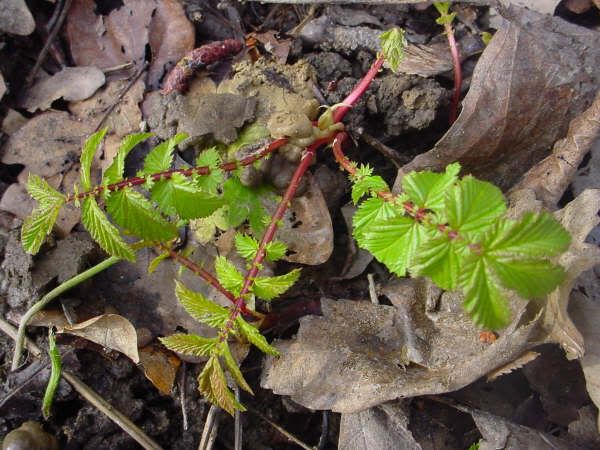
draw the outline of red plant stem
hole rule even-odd
[[[454,75],[454,90],[449,113],[449,124],[452,125],[456,120],[458,113],[458,106],[461,92],[462,78],[461,64],[458,47],[455,38],[453,29],[450,23],[443,24],[444,25],[453,61]]]
[[[263,236],[256,254],[244,279],[244,283],[240,292],[231,311],[227,322],[220,334],[220,340],[222,341],[226,339],[234,325],[236,319],[245,303],[244,298],[249,292],[253,282],[259,271],[265,256],[267,244],[271,242],[275,236],[281,220],[284,214],[295,194],[303,176],[311,164],[317,150],[323,144],[331,141],[330,137],[317,140],[306,149],[301,161],[294,173],[286,191],[275,212]]]
[[[373,64],[367,73],[351,92],[342,102],[340,107],[333,112],[333,116],[334,122],[340,122],[353,105],[354,106],[366,91],[384,63],[384,57],[380,56]]]
[[[145,184],[149,178],[135,177],[130,177],[119,182],[105,186],[97,186],[92,190],[76,194],[68,194],[65,200],[66,203],[76,200],[80,200],[90,196],[95,196],[100,194],[105,188],[109,191],[115,191],[129,187]],[[221,164],[220,168],[225,171],[232,171],[241,166],[247,166],[273,152],[288,142],[288,138],[282,138],[272,141],[255,154],[246,157],[239,161],[234,161]],[[208,175],[211,169],[207,166],[201,166],[184,169],[172,169],[150,175],[150,180],[155,181],[170,179],[175,172],[188,177],[194,175]]]
[[[231,302],[235,304],[236,300],[235,296],[223,287],[216,277],[206,270],[198,265],[190,259],[170,248],[164,245],[158,245],[158,250],[162,252],[167,253],[169,257],[203,279],[222,294]],[[241,312],[245,314],[252,314],[253,312],[247,309],[245,305],[240,305]]]

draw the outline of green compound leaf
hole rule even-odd
[[[357,204],[362,197],[370,193],[375,193],[385,191],[389,191],[389,187],[385,181],[379,176],[369,176],[361,178],[354,183],[352,189],[352,199],[354,204]]]
[[[221,354],[229,372],[239,387],[253,395],[254,394],[251,388],[248,384],[243,375],[239,367],[237,362],[231,353],[228,343],[223,341]]]
[[[433,239],[427,240],[417,249],[413,265],[411,268],[411,274],[428,277],[441,288],[447,290],[452,290],[457,288],[463,257],[464,245],[461,245],[454,240],[449,239],[446,235]]]
[[[250,262],[256,255],[259,247],[259,242],[253,237],[249,235],[238,233],[236,233],[235,238],[235,244],[238,254]]]
[[[368,250],[381,262],[387,266],[389,270],[399,276],[404,276],[411,263],[416,251],[420,244],[428,238],[428,230],[421,224],[411,218],[402,216],[380,221],[372,223],[359,242],[360,246]]]
[[[90,190],[92,186],[91,179],[91,167],[95,154],[107,131],[107,127],[93,134],[88,138],[84,144],[80,160],[80,182],[83,190],[86,191]]]
[[[125,166],[125,160],[130,151],[140,143],[152,136],[152,133],[139,133],[133,134],[127,136],[122,140],[118,151],[110,166],[105,171],[103,179],[103,184],[107,185],[116,183],[122,180]]]
[[[106,201],[106,209],[116,223],[129,232],[149,241],[168,241],[178,236],[178,231],[176,226],[163,218],[160,214],[142,194],[132,189],[127,188],[112,193]]]
[[[26,252],[30,254],[36,254],[39,250],[46,237],[51,231],[57,219],[62,204],[54,204],[48,203],[38,206],[25,220],[21,229],[21,237],[22,245]]]
[[[176,280],[175,292],[178,299],[188,314],[196,320],[215,328],[220,328],[224,326],[228,319],[229,315],[229,311],[225,308],[212,302],[199,293],[188,289],[180,282]]]
[[[271,355],[276,356],[280,355],[279,354],[278,350],[272,346],[267,342],[265,338],[256,327],[247,322],[242,318],[238,316],[235,322],[237,328],[241,335],[249,342],[258,348],[265,353]]]
[[[475,324],[483,328],[490,329],[496,329],[504,327],[508,322],[510,318],[510,311],[507,301],[494,277],[488,259],[480,256],[476,256],[467,259],[462,268],[462,272],[460,280],[460,284],[465,294],[464,307],[471,317]]]
[[[298,279],[300,275],[300,269],[294,269],[286,274],[278,276],[268,277],[256,277],[252,289],[255,295],[265,300],[271,300],[279,296],[289,289]]]
[[[115,256],[131,261],[135,261],[135,253],[122,239],[117,228],[112,224],[104,214],[93,197],[89,197],[83,201],[82,210],[82,223],[92,237],[100,246],[104,250],[109,254]]]
[[[223,184],[224,178],[224,173],[222,169],[220,169],[221,159],[220,155],[215,147],[211,147],[200,154],[197,159],[196,164],[197,167],[209,167],[211,173],[204,175],[198,175],[194,177],[194,181],[201,190],[213,195],[218,195],[218,188]]]
[[[489,265],[500,280],[503,286],[515,290],[522,298],[527,299],[542,298],[554,290],[565,278],[565,273],[562,267],[555,265],[548,261],[544,260],[535,260],[531,259],[517,260],[488,257]]]
[[[173,158],[173,150],[177,145],[188,137],[188,135],[184,133],[179,133],[168,140],[163,142],[150,151],[150,153],[145,157],[144,164],[141,174],[144,175],[148,175],[166,171],[170,169]]]
[[[404,30],[400,28],[393,28],[381,34],[379,38],[382,52],[392,71],[397,72],[401,62],[404,58],[404,53],[405,49],[408,44],[404,35]]]
[[[250,225],[254,232],[258,234],[265,228],[263,218],[266,214],[256,190],[243,186],[238,178],[230,178],[223,184],[223,198],[226,204],[230,206],[228,210],[229,214],[228,220],[230,227],[236,227],[242,224],[245,220],[249,220]]]
[[[490,238],[486,239],[486,247],[491,251],[497,254],[509,255],[514,254],[529,256],[553,256],[566,251],[569,246],[571,239],[570,235],[552,215],[546,212],[536,213],[528,212],[518,221],[507,220],[501,221],[496,225],[495,232]]]
[[[218,338],[208,338],[192,334],[178,333],[170,336],[159,338],[159,339],[164,346],[173,351],[187,355],[198,357],[208,356],[211,353],[218,343]]]
[[[239,295],[243,285],[244,277],[232,263],[223,256],[218,256],[215,260],[215,270],[219,281],[223,286],[223,287],[237,296]]]
[[[447,166],[445,173],[435,173],[430,171],[412,172],[403,177],[402,182],[403,191],[417,207],[431,210],[437,213],[441,213],[444,207],[446,193],[457,180],[457,176],[460,171],[460,164],[454,163]]]
[[[208,361],[204,367],[198,378],[199,388],[200,393],[204,395],[210,402],[217,405],[229,413],[233,416],[236,410],[245,411],[245,407],[235,399],[233,392],[228,388],[226,378],[217,356],[212,356]]]
[[[288,248],[286,244],[280,241],[272,241],[267,244],[265,248],[266,252],[266,259],[270,262],[274,262],[280,259],[285,256]]]
[[[387,220],[399,215],[398,209],[388,202],[378,197],[374,197],[368,199],[361,203],[353,217],[353,234],[359,245],[362,247],[362,242],[364,234],[369,231],[373,224],[383,220]]]
[[[491,227],[499,217],[503,215],[506,211],[506,204],[504,198],[500,189],[490,183],[478,180],[469,175],[460,180],[452,189],[448,190],[448,196],[446,200],[447,218],[451,228],[462,233],[480,233]]]
[[[190,219],[201,218],[209,216],[217,209],[223,205],[223,199],[211,195],[202,191],[183,175],[175,172],[169,180],[163,180],[156,182],[151,191],[151,198],[158,203],[163,211],[170,215],[176,215],[185,220]]]

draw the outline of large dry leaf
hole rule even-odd
[[[195,38],[195,31],[193,25],[187,18],[180,2],[176,0],[163,0],[159,2],[150,24],[149,42],[152,52],[152,61],[148,73],[148,84],[151,89],[159,89],[160,81],[165,73],[188,52],[194,48]]]
[[[132,324],[128,320],[121,316],[116,314],[105,314],[71,326],[60,327],[57,329],[59,333],[64,333],[78,336],[98,344],[105,348],[117,351],[124,354],[137,364],[140,360],[137,345],[138,343],[136,330]]]
[[[463,109],[458,119],[432,150],[418,156],[399,173],[426,168],[441,170],[451,162],[460,161],[466,170],[506,188],[510,186],[529,168],[544,157],[555,141],[565,135],[569,122],[591,104],[600,78],[600,48],[597,44],[598,33],[566,22],[557,18],[512,6],[504,14],[510,20],[496,34],[481,56],[474,73],[470,90],[463,102]]]
[[[418,450],[422,448],[408,429],[410,412],[401,402],[395,402],[382,405],[355,413],[342,414],[340,425],[338,448],[346,450],[361,450],[365,449],[376,450],[387,450],[391,449],[402,450]]]
[[[72,58],[77,66],[96,66],[102,69],[118,66],[130,62],[134,63],[137,67],[141,67],[145,58],[145,48],[148,43],[149,35],[148,29],[157,5],[154,0],[125,0],[120,8],[114,10],[107,16],[95,14],[96,5],[93,0],[74,0],[67,17],[66,28],[66,34]]]
[[[175,382],[177,371],[182,361],[172,353],[166,350],[164,346],[156,344],[152,344],[139,349],[140,363],[144,370],[144,374],[163,395],[170,395]]]
[[[34,19],[24,0],[0,0],[0,32],[15,34],[25,36],[31,34],[35,29],[35,24]]]
[[[99,87],[103,85],[105,81],[104,73],[96,67],[68,67],[64,69],[52,76],[37,82],[27,93],[20,105],[25,108],[30,112],[34,112],[38,109],[43,110],[49,109],[53,101],[62,98],[67,101],[74,101],[83,100],[93,95]]]

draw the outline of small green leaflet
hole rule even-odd
[[[368,230],[362,237],[359,243],[360,246],[370,251],[378,260],[386,265],[390,271],[399,276],[404,276],[411,262],[417,248],[427,237],[428,231],[423,225],[411,218],[402,216],[384,220],[380,220],[371,224]]]
[[[157,256],[149,263],[148,268],[147,270],[148,274],[152,274],[158,267],[163,260],[169,259],[170,256],[169,253],[164,252],[162,253],[161,253]]]
[[[23,247],[27,253],[34,254],[38,252],[47,235],[51,232],[56,221],[60,210],[66,198],[60,193],[52,188],[47,182],[40,177],[34,174],[29,174],[27,186],[27,190],[33,198],[40,203],[25,220],[21,229],[21,239]]]
[[[200,374],[198,378],[199,390],[210,402],[219,406],[233,416],[236,410],[245,411],[245,407],[236,400],[234,395],[228,387],[224,372],[221,367],[217,356],[211,356]]]
[[[95,154],[107,131],[107,127],[93,134],[88,138],[84,144],[80,160],[80,181],[83,191],[88,191],[92,188],[91,177],[91,167]]]
[[[123,241],[117,229],[108,219],[104,214],[93,197],[88,197],[83,201],[82,210],[82,223],[88,231],[93,239],[110,255],[119,257],[131,261],[135,261],[135,254],[131,248]]]
[[[542,298],[554,290],[565,278],[565,273],[562,267],[553,264],[547,260],[525,259],[497,258],[489,257],[487,259],[488,263],[503,285],[507,288],[515,290],[522,298],[527,299]]]
[[[164,212],[170,215],[177,215],[183,219],[192,219],[206,217],[210,215],[217,209],[223,205],[222,199],[203,192],[184,176],[178,173],[174,173],[169,180],[163,180],[156,182],[152,189],[151,194],[152,199],[158,203]]]
[[[145,158],[141,175],[148,175],[166,171],[170,169],[173,158],[173,150],[177,145],[188,137],[188,135],[184,133],[179,133],[168,140],[163,142],[150,151]]]
[[[471,176],[466,176],[448,191],[448,196],[446,200],[446,211],[449,225],[454,230],[458,231],[462,234],[467,233],[481,233],[487,229],[500,217],[506,212],[506,204],[504,198],[500,189],[490,183],[478,180]]]
[[[267,244],[265,248],[266,252],[266,259],[270,262],[274,262],[280,259],[286,255],[288,247],[284,242],[278,241],[272,241]]]
[[[402,178],[402,187],[403,191],[414,204],[419,208],[431,210],[437,213],[442,213],[444,206],[444,200],[447,192],[457,180],[457,176],[460,171],[460,164],[456,163],[447,166],[445,173],[436,173],[428,171],[411,172]]]
[[[240,294],[243,285],[244,277],[231,262],[222,256],[218,256],[215,260],[215,268],[218,280],[225,288],[236,296]]]
[[[122,180],[125,167],[125,160],[130,151],[140,143],[152,136],[152,133],[139,133],[126,136],[121,142],[119,149],[110,166],[105,171],[103,179],[103,184],[107,185],[116,183]]]
[[[228,221],[231,227],[236,227],[242,224],[245,220],[249,220],[250,226],[258,235],[265,227],[262,219],[265,215],[265,211],[260,201],[260,198],[255,189],[249,188],[243,185],[238,178],[230,178],[223,184],[223,197],[226,204],[230,205]]]
[[[362,247],[362,241],[364,233],[369,231],[372,225],[378,221],[390,219],[399,215],[398,209],[388,202],[378,197],[374,197],[368,199],[361,203],[353,217],[353,234],[359,245]]]
[[[252,289],[255,295],[265,300],[271,300],[279,296],[289,289],[298,279],[300,275],[300,269],[294,269],[286,274],[278,276],[266,277],[256,277]]]
[[[462,250],[459,243],[450,239],[446,236],[442,236],[437,238],[426,240],[416,251],[412,267],[410,267],[411,274],[428,277],[441,288],[447,290],[453,290],[457,288],[461,265],[464,254],[464,244]]]
[[[455,17],[456,17],[456,13],[449,13],[449,10],[451,2],[447,1],[443,2],[434,2],[434,5],[440,15],[436,20],[436,23],[440,25],[451,24]]]
[[[370,176],[362,177],[353,184],[352,189],[352,199],[354,204],[357,204],[362,197],[370,193],[374,194],[378,192],[389,191],[389,188],[386,182],[379,176],[374,176]]]
[[[271,355],[276,356],[280,355],[277,349],[271,346],[257,328],[247,322],[242,318],[238,316],[235,322],[237,328],[242,336],[252,344],[258,348],[265,353]]]
[[[255,395],[245,379],[239,367],[237,362],[233,356],[227,343],[223,341],[221,354],[231,375],[238,385],[244,390],[253,395]]]
[[[160,214],[142,194],[130,188],[126,188],[115,192],[106,200],[106,209],[116,223],[128,231],[148,241],[168,241],[178,236],[178,231],[176,226],[163,218]]]
[[[382,52],[392,71],[397,72],[401,62],[404,58],[404,50],[408,44],[404,35],[404,30],[396,27],[382,33],[379,38]]]
[[[176,284],[175,293],[181,304],[191,317],[200,322],[215,328],[219,328],[225,325],[229,316],[229,311],[225,308],[212,302],[199,293],[189,290],[180,282],[176,280]]]
[[[464,308],[470,315],[475,324],[483,328],[492,329],[496,329],[504,327],[508,322],[510,318],[510,310],[506,299],[499,286],[495,281],[494,276],[485,257],[473,257],[467,259],[462,268],[460,283],[465,295],[464,304]]]
[[[218,343],[218,338],[208,338],[192,334],[178,333],[170,336],[159,338],[159,339],[164,346],[173,351],[187,355],[199,357],[208,356],[216,346]]]
[[[254,237],[244,234],[236,233],[235,238],[235,244],[238,254],[247,260],[251,261],[255,257],[259,247],[259,243]]]
[[[220,169],[221,159],[216,147],[212,147],[203,151],[198,157],[196,161],[196,167],[207,167],[210,169],[210,173],[205,175],[198,175],[194,177],[194,181],[203,191],[213,195],[218,195],[218,189],[222,184],[224,180],[224,173],[222,169]]]
[[[55,393],[59,385],[60,379],[61,378],[62,364],[61,356],[57,346],[54,332],[52,328],[50,328],[49,332],[48,353],[51,364],[51,371],[47,386],[44,395],[42,405],[42,411],[44,419],[46,420],[50,417],[52,404],[53,402]]]

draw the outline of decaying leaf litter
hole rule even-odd
[[[36,259],[22,252],[16,230],[32,207],[23,187],[29,171],[44,176],[53,187],[69,190],[77,177],[81,142],[95,129],[108,125],[110,135],[95,168],[97,175],[111,163],[121,138],[140,129],[142,121],[162,139],[184,130],[192,137],[180,150],[183,164],[192,145],[212,137],[234,143],[243,124],[258,121],[272,135],[302,134],[302,120],[315,119],[319,103],[339,103],[372,61],[379,31],[395,24],[407,28],[409,39],[405,74],[382,73],[346,121],[358,144],[353,159],[372,162],[393,182],[396,165],[367,144],[369,137],[393,150],[405,164],[398,177],[412,169],[441,168],[456,159],[480,177],[492,180],[506,189],[514,212],[549,207],[574,235],[572,247],[561,262],[569,271],[568,283],[549,296],[546,303],[514,303],[514,322],[494,340],[485,342],[460,309],[460,299],[421,280],[393,280],[376,264],[352,263],[354,255],[339,207],[348,201],[347,186],[330,157],[322,156],[284,223],[282,237],[292,249],[288,261],[307,265],[302,281],[274,309],[271,322],[282,356],[263,363],[251,353],[244,366],[268,390],[260,391],[251,405],[314,445],[321,439],[331,448],[390,448],[461,448],[482,439],[480,448],[516,448],[559,439],[552,445],[588,448],[597,442],[596,411],[591,402],[598,402],[594,341],[597,275],[592,269],[598,260],[596,220],[599,199],[597,179],[598,77],[597,24],[585,27],[514,6],[492,10],[458,3],[458,34],[466,76],[462,113],[450,130],[445,122],[451,86],[445,40],[431,10],[409,6],[321,6],[317,8],[283,5],[183,4],[173,1],[125,1],[122,7],[100,12],[91,1],[74,0],[42,71],[29,89],[22,85],[29,65],[0,62],[3,133],[2,150],[3,314],[15,324],[26,308],[50,289],[99,260],[100,252],[78,228],[77,212],[60,218],[55,241]],[[149,251],[133,266],[121,262],[58,300],[55,313],[39,318],[37,325],[75,331],[80,337],[59,336],[60,350],[76,349],[63,363],[165,448],[193,448],[200,438],[205,408],[193,385],[199,361],[182,362],[156,344],[155,337],[196,327],[173,297],[172,280],[182,276],[171,263],[162,263],[152,276],[145,271],[153,253]],[[44,423],[70,449],[91,443],[102,448],[132,448],[134,441],[107,418],[77,397],[67,383],[61,383],[56,401],[76,412]],[[164,72],[191,48],[209,41],[246,35],[256,40],[249,54],[196,76],[187,94],[164,98],[158,92]],[[34,30],[31,13],[22,1],[2,0],[17,12],[8,19],[0,15],[4,55],[36,58],[49,30]],[[3,404],[2,435],[28,419],[39,420],[46,369]],[[189,242],[208,236],[205,247],[191,247],[197,258],[232,252],[232,234],[219,234],[218,220],[190,227]],[[284,186],[300,156],[298,148],[288,148],[281,157],[247,175],[249,185],[264,181]],[[244,416],[245,447],[292,447],[285,438],[253,415]],[[561,366],[564,379],[578,388],[574,396],[539,381],[549,360]],[[25,371],[35,372],[35,362],[9,377],[8,393],[28,380]],[[366,273],[376,272],[376,288],[384,305],[369,302]],[[497,24],[494,38],[485,48],[479,36],[488,17]],[[146,149],[140,147],[128,158],[128,170],[134,174]],[[497,369],[510,373],[487,385],[480,378]],[[533,349],[542,354],[520,370],[521,360]],[[221,445],[234,440],[232,431],[220,426]],[[322,415],[305,408],[331,410],[327,427],[322,427]],[[359,272],[350,281],[340,281],[343,267]],[[221,295],[198,283],[193,287],[214,299]],[[4,359],[10,361],[12,342],[2,340]],[[117,351],[141,360],[142,371]],[[182,433],[182,408],[187,412],[189,429]],[[48,10],[31,11],[49,20]],[[452,396],[431,397],[463,388]],[[495,391],[510,393],[501,402]],[[31,337],[47,333],[31,328]],[[562,2],[573,12],[575,2]],[[103,334],[94,340],[97,324]]]

